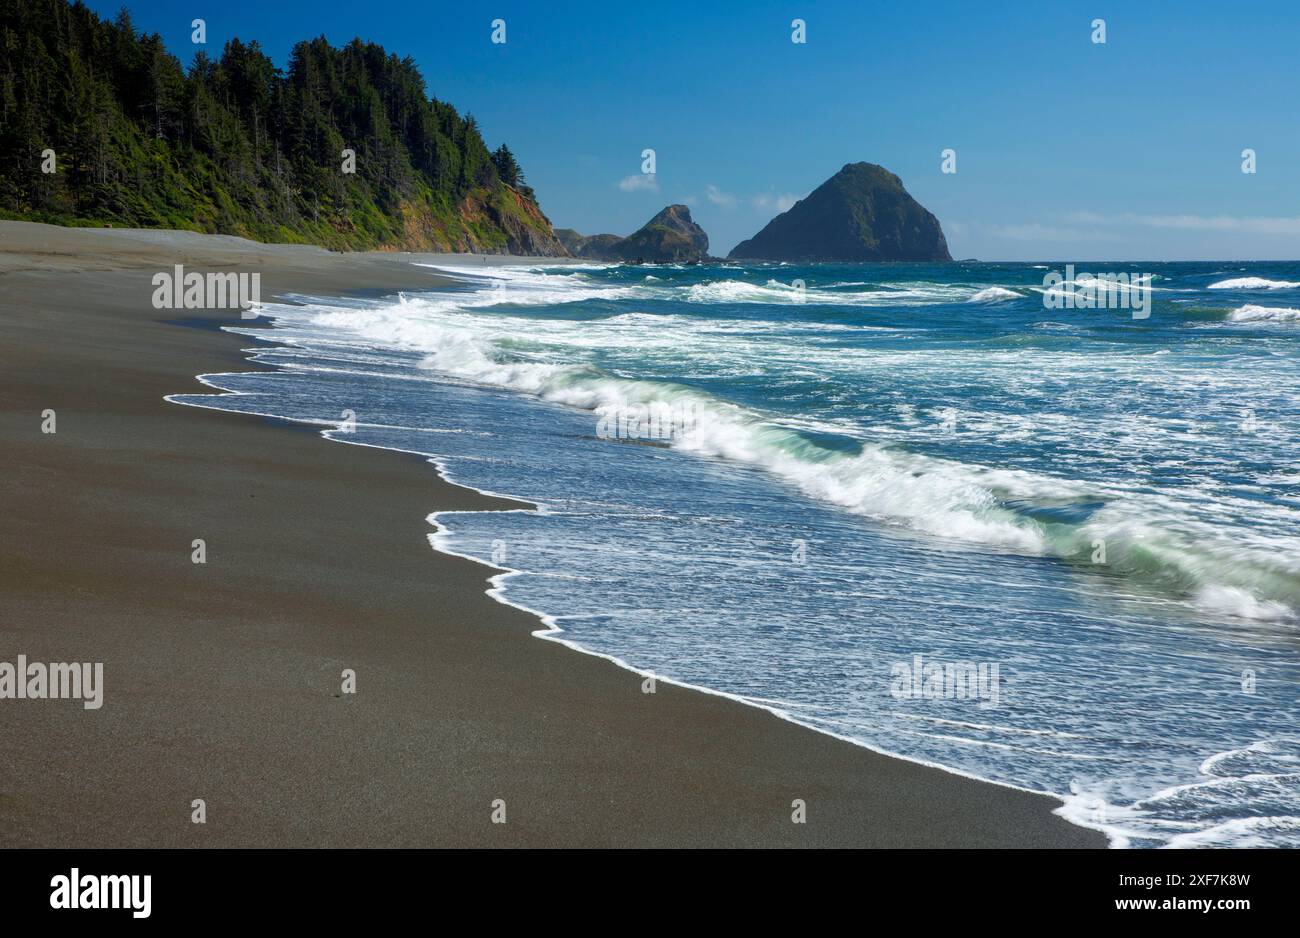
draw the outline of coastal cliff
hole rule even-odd
[[[181,229],[241,236],[261,241],[311,243],[339,250],[383,249],[567,256],[506,144],[489,151],[474,118],[429,95],[415,62],[358,39],[336,48],[322,37],[295,44],[283,70],[253,41],[229,40],[217,57],[200,50],[188,70],[167,51],[159,34],[138,31],[126,9],[110,21],[68,0],[25,0],[0,4],[0,35],[5,65],[0,74],[0,217],[72,225]]]

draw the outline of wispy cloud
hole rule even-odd
[[[706,191],[706,198],[713,204],[728,210],[736,208],[743,203],[747,204],[757,211],[775,212],[784,212],[793,206],[801,198],[793,194],[760,193],[748,196],[743,196],[727,192],[710,183]]]
[[[1259,216],[1081,210],[1066,210],[1029,219],[998,222],[946,220],[943,225],[956,251],[997,255],[1011,254],[1020,257],[1054,256],[1080,250],[1113,258],[1135,254],[1144,258],[1226,256],[1245,251],[1254,256],[1293,256],[1300,242],[1300,216]],[[1234,245],[1225,251],[1224,242]]]
[[[783,212],[788,211],[802,197],[789,193],[775,195],[771,193],[754,195],[750,200],[755,209],[760,210]]]
[[[736,196],[721,190],[715,185],[709,184],[706,190],[706,197],[709,202],[724,208],[733,208],[739,200]]]
[[[1300,217],[1207,216],[1190,214],[1147,214],[1130,212],[1107,214],[1090,211],[1074,211],[1058,217],[1035,221],[997,224],[952,222],[945,226],[956,236],[980,236],[1012,241],[1055,243],[1077,242],[1082,243],[1124,243],[1134,241],[1134,229],[1153,229],[1174,231],[1221,232],[1283,237],[1300,236]]]
[[[1236,216],[1206,216],[1190,214],[1171,215],[1127,213],[1108,216],[1093,212],[1076,212],[1066,217],[1074,223],[1104,226],[1138,226],[1161,229],[1178,230],[1235,232],[1267,235],[1288,236],[1300,235],[1300,217]]]
[[[626,192],[639,191],[658,191],[657,173],[640,173],[625,177],[617,183],[619,189]]]

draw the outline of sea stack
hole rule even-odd
[[[866,162],[850,163],[784,213],[775,217],[755,236],[735,246],[728,258],[793,262],[841,261],[846,262],[903,261],[948,262],[952,260],[940,225],[936,217],[907,193],[899,177],[878,165]]]
[[[634,233],[624,239],[608,233],[583,237],[572,229],[560,229],[556,231],[557,238],[573,256],[590,259],[636,262],[675,263],[698,261],[707,257],[709,240],[703,229],[692,220],[689,208],[685,205],[675,204],[667,207]]]

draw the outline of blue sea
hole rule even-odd
[[[205,376],[216,393],[175,396],[177,402],[316,422],[338,440],[425,454],[454,482],[536,503],[538,511],[440,514],[429,519],[432,545],[513,571],[494,580],[494,596],[544,615],[549,636],[664,679],[729,695],[879,751],[1064,799],[1063,816],[1107,833],[1116,847],[1300,845],[1300,262],[1076,265],[1143,276],[1149,310],[1048,308],[1044,278],[1063,264],[456,267],[435,263],[458,280],[453,289],[374,299],[299,296],[261,307],[272,328],[231,328],[264,341],[248,354],[274,371]]]

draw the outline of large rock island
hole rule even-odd
[[[637,231],[625,238],[610,234],[583,236],[572,229],[556,229],[555,236],[573,256],[587,259],[634,262],[675,263],[698,261],[708,257],[708,236],[700,226],[693,221],[688,206],[678,204],[668,206]]]
[[[859,162],[846,165],[804,199],[770,221],[758,234],[734,247],[728,258],[796,262],[840,261],[853,262],[890,261],[952,261],[939,221],[905,191],[900,178],[877,164]]]

